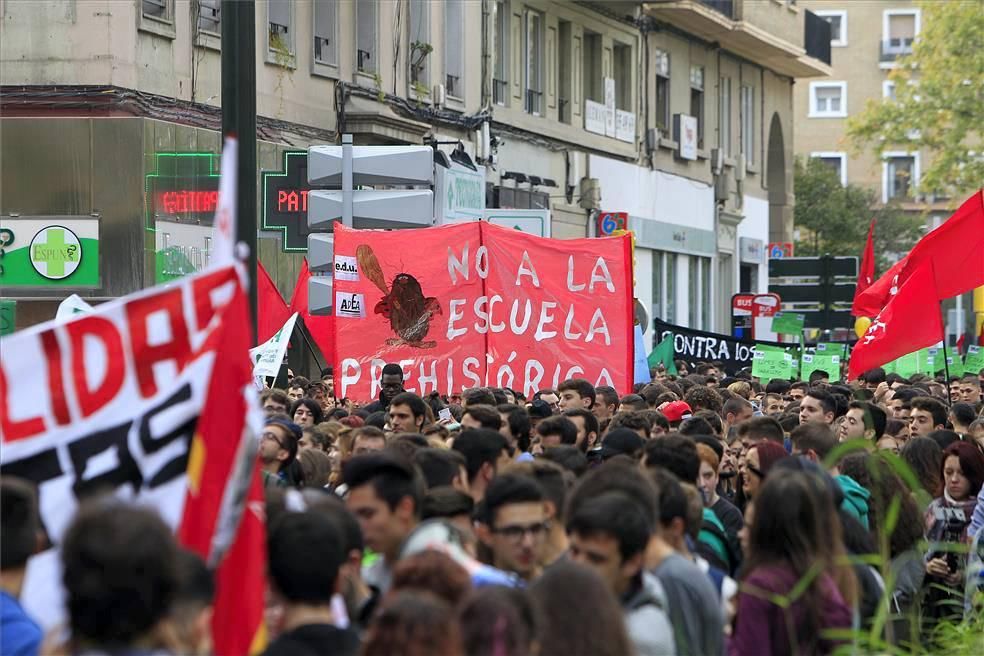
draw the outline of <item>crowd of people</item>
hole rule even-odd
[[[664,656],[824,654],[855,642],[875,624],[888,646],[934,645],[934,628],[981,612],[981,543],[984,532],[984,425],[981,390],[984,371],[949,381],[920,375],[908,380],[876,368],[848,386],[814,371],[807,381],[754,380],[747,369],[726,376],[719,363],[679,364],[675,377],[660,369],[628,395],[575,378],[526,398],[515,390],[481,387],[451,397],[407,391],[399,364],[382,368],[379,397],[366,405],[336,398],[330,368],[316,382],[293,376],[286,389],[265,389],[260,398],[266,418],[257,450],[267,498],[267,655],[460,656]],[[203,561],[179,547],[166,524],[150,510],[103,499],[83,506],[59,546],[70,637],[48,653],[117,654],[207,654],[214,583]],[[18,604],[26,563],[43,539],[35,492],[28,483],[7,477],[2,484],[2,654],[37,654],[42,648],[42,631]]]

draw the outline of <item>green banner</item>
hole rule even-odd
[[[847,356],[847,345],[845,344],[830,343],[818,342],[815,348],[815,352],[829,355],[836,354],[843,358]]]
[[[977,345],[969,345],[967,353],[964,359],[964,367],[965,373],[978,374],[984,367],[984,349]]]
[[[17,304],[16,300],[8,300],[0,299],[0,336],[11,334],[15,331],[16,321],[16,308]]]
[[[757,349],[753,357],[752,376],[766,382],[775,378],[787,380],[794,375],[792,364],[793,356],[781,351],[761,350]]]
[[[830,382],[840,381],[841,377],[841,372],[840,367],[841,359],[839,355],[830,355],[818,353],[814,354],[805,353],[802,357],[802,376],[805,380],[814,370],[821,370],[827,373]]]
[[[779,312],[774,315],[772,322],[772,331],[780,334],[784,334],[801,336],[805,323],[805,315],[801,314],[786,312]]]
[[[950,379],[959,378],[964,375],[964,365],[959,355],[948,355],[946,359],[946,371],[948,371]]]

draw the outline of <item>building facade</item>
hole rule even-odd
[[[708,330],[727,330],[732,293],[766,290],[766,243],[792,238],[794,79],[829,75],[828,24],[792,0],[679,0],[648,2],[563,2],[551,0],[268,0],[256,2],[259,248],[259,256],[287,298],[302,260],[305,211],[303,163],[290,154],[351,132],[357,144],[432,144],[456,161],[450,170],[462,195],[436,193],[435,221],[467,218],[477,205],[500,209],[549,210],[549,223],[529,228],[556,238],[594,237],[609,229],[597,221],[601,212],[623,213],[636,239],[636,292],[648,332],[653,317]],[[26,300],[17,322],[25,324],[52,317],[55,303],[70,290],[95,299],[115,297],[199,267],[208,255],[208,230],[218,168],[221,85],[221,3],[217,0],[40,0],[31,3],[3,2],[0,44],[2,186],[0,214],[9,219],[71,217],[97,225],[101,242],[98,282],[84,287],[32,287],[3,293]]]

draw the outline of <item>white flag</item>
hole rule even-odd
[[[287,348],[298,315],[295,311],[280,330],[266,342],[250,350],[250,355],[254,363],[253,377],[266,376],[277,376]]]
[[[77,315],[91,312],[93,307],[76,294],[72,294],[60,303],[57,310],[55,319],[58,321],[69,319]]]
[[[221,174],[217,206],[213,222],[213,242],[211,251],[210,264],[214,266],[221,266],[232,264],[235,260],[237,175],[238,151],[238,143],[237,138],[226,136],[221,163]]]

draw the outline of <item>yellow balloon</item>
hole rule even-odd
[[[856,319],[854,327],[856,334],[858,338],[862,338],[865,334],[871,324],[871,319],[867,317],[861,316]]]

